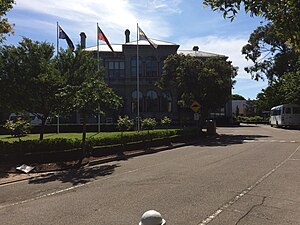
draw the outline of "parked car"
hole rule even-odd
[[[10,121],[14,121],[19,117],[21,117],[29,120],[30,124],[34,126],[34,125],[38,125],[42,124],[42,120],[36,115],[31,113],[10,113],[8,120]]]

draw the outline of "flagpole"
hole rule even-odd
[[[58,20],[57,23],[57,59],[58,65],[57,63],[58,69],[59,72],[59,29]],[[60,131],[59,126],[59,113],[57,116],[57,133],[61,132]]]
[[[98,37],[99,35],[98,26],[99,28],[98,23],[97,21],[97,67],[99,72],[100,68],[100,63],[99,48],[99,37]],[[98,134],[101,131],[100,126],[101,121],[100,114],[100,103],[98,103]]]
[[[139,85],[139,45],[138,41],[139,37],[139,31],[138,22],[137,25],[137,61],[136,59],[137,63],[137,130],[140,131],[140,99],[138,98],[140,98],[139,94],[140,96]]]

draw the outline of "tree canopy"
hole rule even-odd
[[[257,80],[266,76],[270,82],[282,78],[283,74],[287,72],[292,72],[299,69],[295,67],[296,63],[300,54],[292,49],[287,43],[285,39],[277,33],[274,24],[270,23],[264,26],[260,26],[251,34],[249,39],[248,44],[243,47],[242,52],[245,56],[247,60],[251,60],[255,65],[245,68],[246,71],[251,74],[253,78]]]
[[[4,46],[0,48],[0,69],[1,73],[0,86],[1,91],[0,100],[1,106],[5,107],[5,111],[16,112],[29,112],[38,116],[42,121],[40,139],[43,139],[44,126],[48,117],[53,113],[57,112],[61,105],[57,97],[58,89],[63,86],[62,78],[58,72],[54,57],[54,46],[46,42],[39,42],[24,38],[19,44],[18,46]]]
[[[238,94],[232,94],[232,100],[246,100],[244,97]]]
[[[163,73],[161,78],[157,85],[163,89],[169,87],[176,88],[179,97],[178,104],[183,107],[189,107],[194,100],[198,101],[201,104],[204,115],[210,111],[220,107],[224,107],[224,103],[229,99],[233,83],[232,78],[234,78],[233,67],[230,62],[223,58],[214,57],[212,58],[197,58],[180,54],[176,54],[168,57],[164,62]]]
[[[76,50],[73,52],[69,50],[65,51],[61,50],[59,57],[59,64],[60,72],[64,78],[65,85],[60,90],[59,96],[61,100],[61,104],[64,112],[72,112],[76,110],[81,113],[83,120],[83,133],[82,142],[85,143],[86,133],[86,125],[87,115],[91,113],[103,113],[108,109],[117,109],[121,104],[121,98],[115,94],[111,88],[104,82],[104,72],[102,67],[99,71],[97,68],[97,60],[93,57],[92,53],[83,50],[78,46]],[[99,104],[101,109],[99,112]]]
[[[277,29],[276,28],[276,32],[281,35],[294,47],[300,50],[300,0],[262,0],[258,1],[240,0],[204,0],[204,5],[210,6],[214,11],[218,10],[222,12],[224,17],[233,20],[241,9],[244,8],[245,12],[250,14],[252,16],[260,16],[273,23]]]
[[[2,111],[11,112],[25,112],[37,115],[42,121],[40,139],[43,139],[44,129],[47,118],[51,115],[61,113],[66,113],[78,111],[84,116],[84,123],[86,124],[86,115],[97,111],[99,103],[103,112],[107,109],[116,108],[120,105],[121,99],[106,84],[103,77],[103,69],[97,70],[97,62],[91,53],[83,51],[79,47],[74,53],[70,49],[65,51],[61,50],[59,57],[54,56],[54,48],[51,44],[44,42],[33,41],[25,37],[17,46],[1,46],[0,51],[0,107],[2,107]],[[85,140],[85,130],[83,130],[83,140]]]
[[[2,0],[0,4],[0,43],[2,43],[5,39],[5,35],[6,35],[13,32],[13,25],[12,25],[9,23],[7,18],[3,18],[5,17],[7,12],[11,9],[12,9],[13,5],[14,3],[15,5],[15,0]]]
[[[269,82],[269,86],[257,95],[258,105],[262,110],[269,110],[272,106],[285,103],[300,103],[300,71],[300,0],[275,0],[271,1],[267,0],[256,1],[240,0],[234,0],[230,1],[224,0],[204,0],[204,5],[210,6],[214,10],[222,11],[224,18],[228,18],[234,20],[239,11],[243,9],[252,16],[260,16],[266,20],[268,24],[259,27],[251,34],[247,45],[243,47],[242,52],[248,60],[252,61],[254,65],[244,69],[256,80],[267,78]]]

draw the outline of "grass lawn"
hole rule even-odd
[[[60,134],[52,133],[47,133],[49,134],[44,134],[44,139],[64,138],[69,139],[81,139],[82,137],[82,133],[58,133]],[[13,137],[10,135],[0,135],[0,140],[2,141],[13,142],[21,140],[38,140],[39,138],[39,134],[29,134],[25,136],[18,138]],[[99,132],[101,133],[93,132],[89,132],[91,133],[87,133],[87,138],[96,137],[94,138],[99,138],[117,136],[121,134],[121,132]]]
[[[48,134],[44,134],[44,139],[67,138],[65,139],[81,139],[82,137],[82,133],[58,133],[60,134],[52,133],[46,133]],[[10,135],[0,135],[0,141],[4,141],[12,143],[13,142],[21,140],[38,140],[39,138],[39,134],[28,134],[28,135],[18,138],[13,137]],[[121,132],[99,132],[101,133],[95,132],[90,132],[88,133],[87,134],[87,139],[90,138],[102,138],[120,136],[121,134]],[[137,132],[135,131],[131,131],[127,132],[124,132],[124,134],[135,133]],[[139,131],[142,133],[146,133],[149,131]],[[173,130],[173,131],[177,129],[170,129],[169,131]],[[161,131],[166,131],[164,130],[160,130]],[[153,131],[150,131],[150,133],[153,132]],[[155,130],[155,131],[159,131],[159,130]]]

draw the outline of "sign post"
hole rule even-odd
[[[200,115],[199,113],[201,106],[197,101],[193,101],[193,102],[190,107],[194,112],[194,119],[196,122],[196,126],[199,127],[199,123]]]
[[[195,113],[198,113],[201,107],[201,106],[197,101],[193,101],[193,102],[190,107]]]

